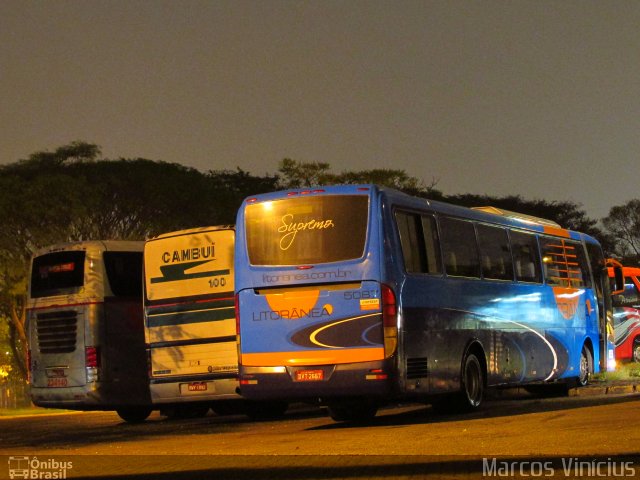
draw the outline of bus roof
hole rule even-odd
[[[339,185],[323,186],[285,190],[261,194],[248,197],[243,201],[245,205],[257,202],[278,200],[284,198],[330,194],[336,195],[371,194],[379,193],[388,198],[418,209],[426,208],[432,211],[473,220],[496,224],[562,237],[586,241],[590,243],[600,244],[596,239],[586,234],[563,228],[555,222],[515,212],[510,212],[493,207],[489,210],[485,207],[475,209],[444,202],[409,195],[398,190],[373,184],[350,184],[348,185]]]
[[[44,247],[34,252],[33,256],[35,257],[59,251],[76,250],[87,250],[94,249],[110,251],[143,251],[144,241],[116,240],[92,240],[90,241],[64,242]]]
[[[479,207],[471,207],[472,210],[483,211],[489,213],[523,221],[523,222],[531,224],[537,224],[550,226],[558,228],[562,228],[560,224],[550,220],[534,216],[490,206],[483,206]]]
[[[204,232],[222,230],[232,230],[235,228],[234,225],[222,225],[218,226],[214,226],[198,227],[187,229],[163,233],[151,238],[147,241],[152,241],[161,239],[174,237],[184,235],[188,235],[196,233],[200,233]]]

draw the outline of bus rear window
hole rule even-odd
[[[36,257],[33,261],[31,276],[31,297],[34,298],[70,293],[82,287],[84,283],[84,275],[85,251],[66,251],[52,253]]]
[[[364,195],[328,195],[313,197],[298,197],[255,204],[246,206],[245,219],[247,245],[250,263],[254,265],[302,265],[334,262],[360,258],[364,252],[368,220],[368,197]]]

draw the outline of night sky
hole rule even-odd
[[[592,218],[606,217],[610,208],[640,196],[640,2],[634,1],[175,1],[46,1],[0,0],[0,163],[11,163],[39,150],[52,150],[77,139],[100,145],[105,158],[145,158],[181,163],[201,170],[242,168],[256,174],[275,173],[282,158],[329,163],[335,171],[398,167],[430,184],[433,179],[444,193],[519,194],[528,199],[569,200],[582,204]]]

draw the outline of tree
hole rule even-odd
[[[456,204],[469,207],[484,206],[492,206],[503,209],[554,221],[562,227],[591,235],[600,241],[606,251],[610,251],[612,247],[612,241],[609,235],[597,226],[597,220],[589,218],[580,205],[570,201],[548,201],[539,199],[527,200],[518,195],[514,195],[499,197],[494,197],[486,195],[460,194],[445,197],[445,201]]]
[[[284,189],[302,188],[337,183],[335,175],[330,173],[330,164],[323,162],[302,162],[286,158],[279,163],[278,170],[280,174],[279,186]]]
[[[209,224],[214,225],[235,224],[236,214],[244,199],[248,196],[275,191],[279,188],[279,177],[275,175],[255,176],[238,168],[237,170],[223,170],[211,171],[207,172],[208,197],[215,208],[215,216],[200,225]]]
[[[615,206],[610,209],[609,215],[602,220],[603,225],[617,241],[616,246],[616,253],[623,257],[625,262],[638,264],[640,261],[640,199],[633,199],[623,205]]]
[[[396,169],[376,169],[356,171],[344,171],[339,174],[333,174],[329,163],[319,162],[302,162],[290,159],[283,159],[279,165],[280,180],[279,185],[284,189],[299,188],[336,184],[376,184],[396,189],[411,195],[433,198],[441,198],[442,194],[435,187],[435,180],[428,186],[421,180],[407,174],[404,170]]]
[[[0,168],[0,314],[9,324],[9,340],[15,363],[22,375],[26,376],[25,354],[27,342],[25,328],[26,275],[29,259],[33,251],[43,245],[68,239],[67,231],[86,208],[85,198],[92,192],[88,185],[75,181],[62,171],[67,160],[74,162],[92,161],[101,153],[98,146],[80,142],[75,142],[54,152],[37,152],[27,159]]]

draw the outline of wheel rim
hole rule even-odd
[[[580,363],[579,381],[582,386],[587,384],[589,380],[590,372],[588,354],[584,347],[581,352]]]
[[[482,375],[479,363],[475,356],[470,356],[466,362],[465,377],[465,387],[466,395],[470,405],[473,407],[479,406],[482,400]]]
[[[640,342],[638,341],[637,340],[634,344],[633,357],[634,361],[636,362],[640,362]]]

